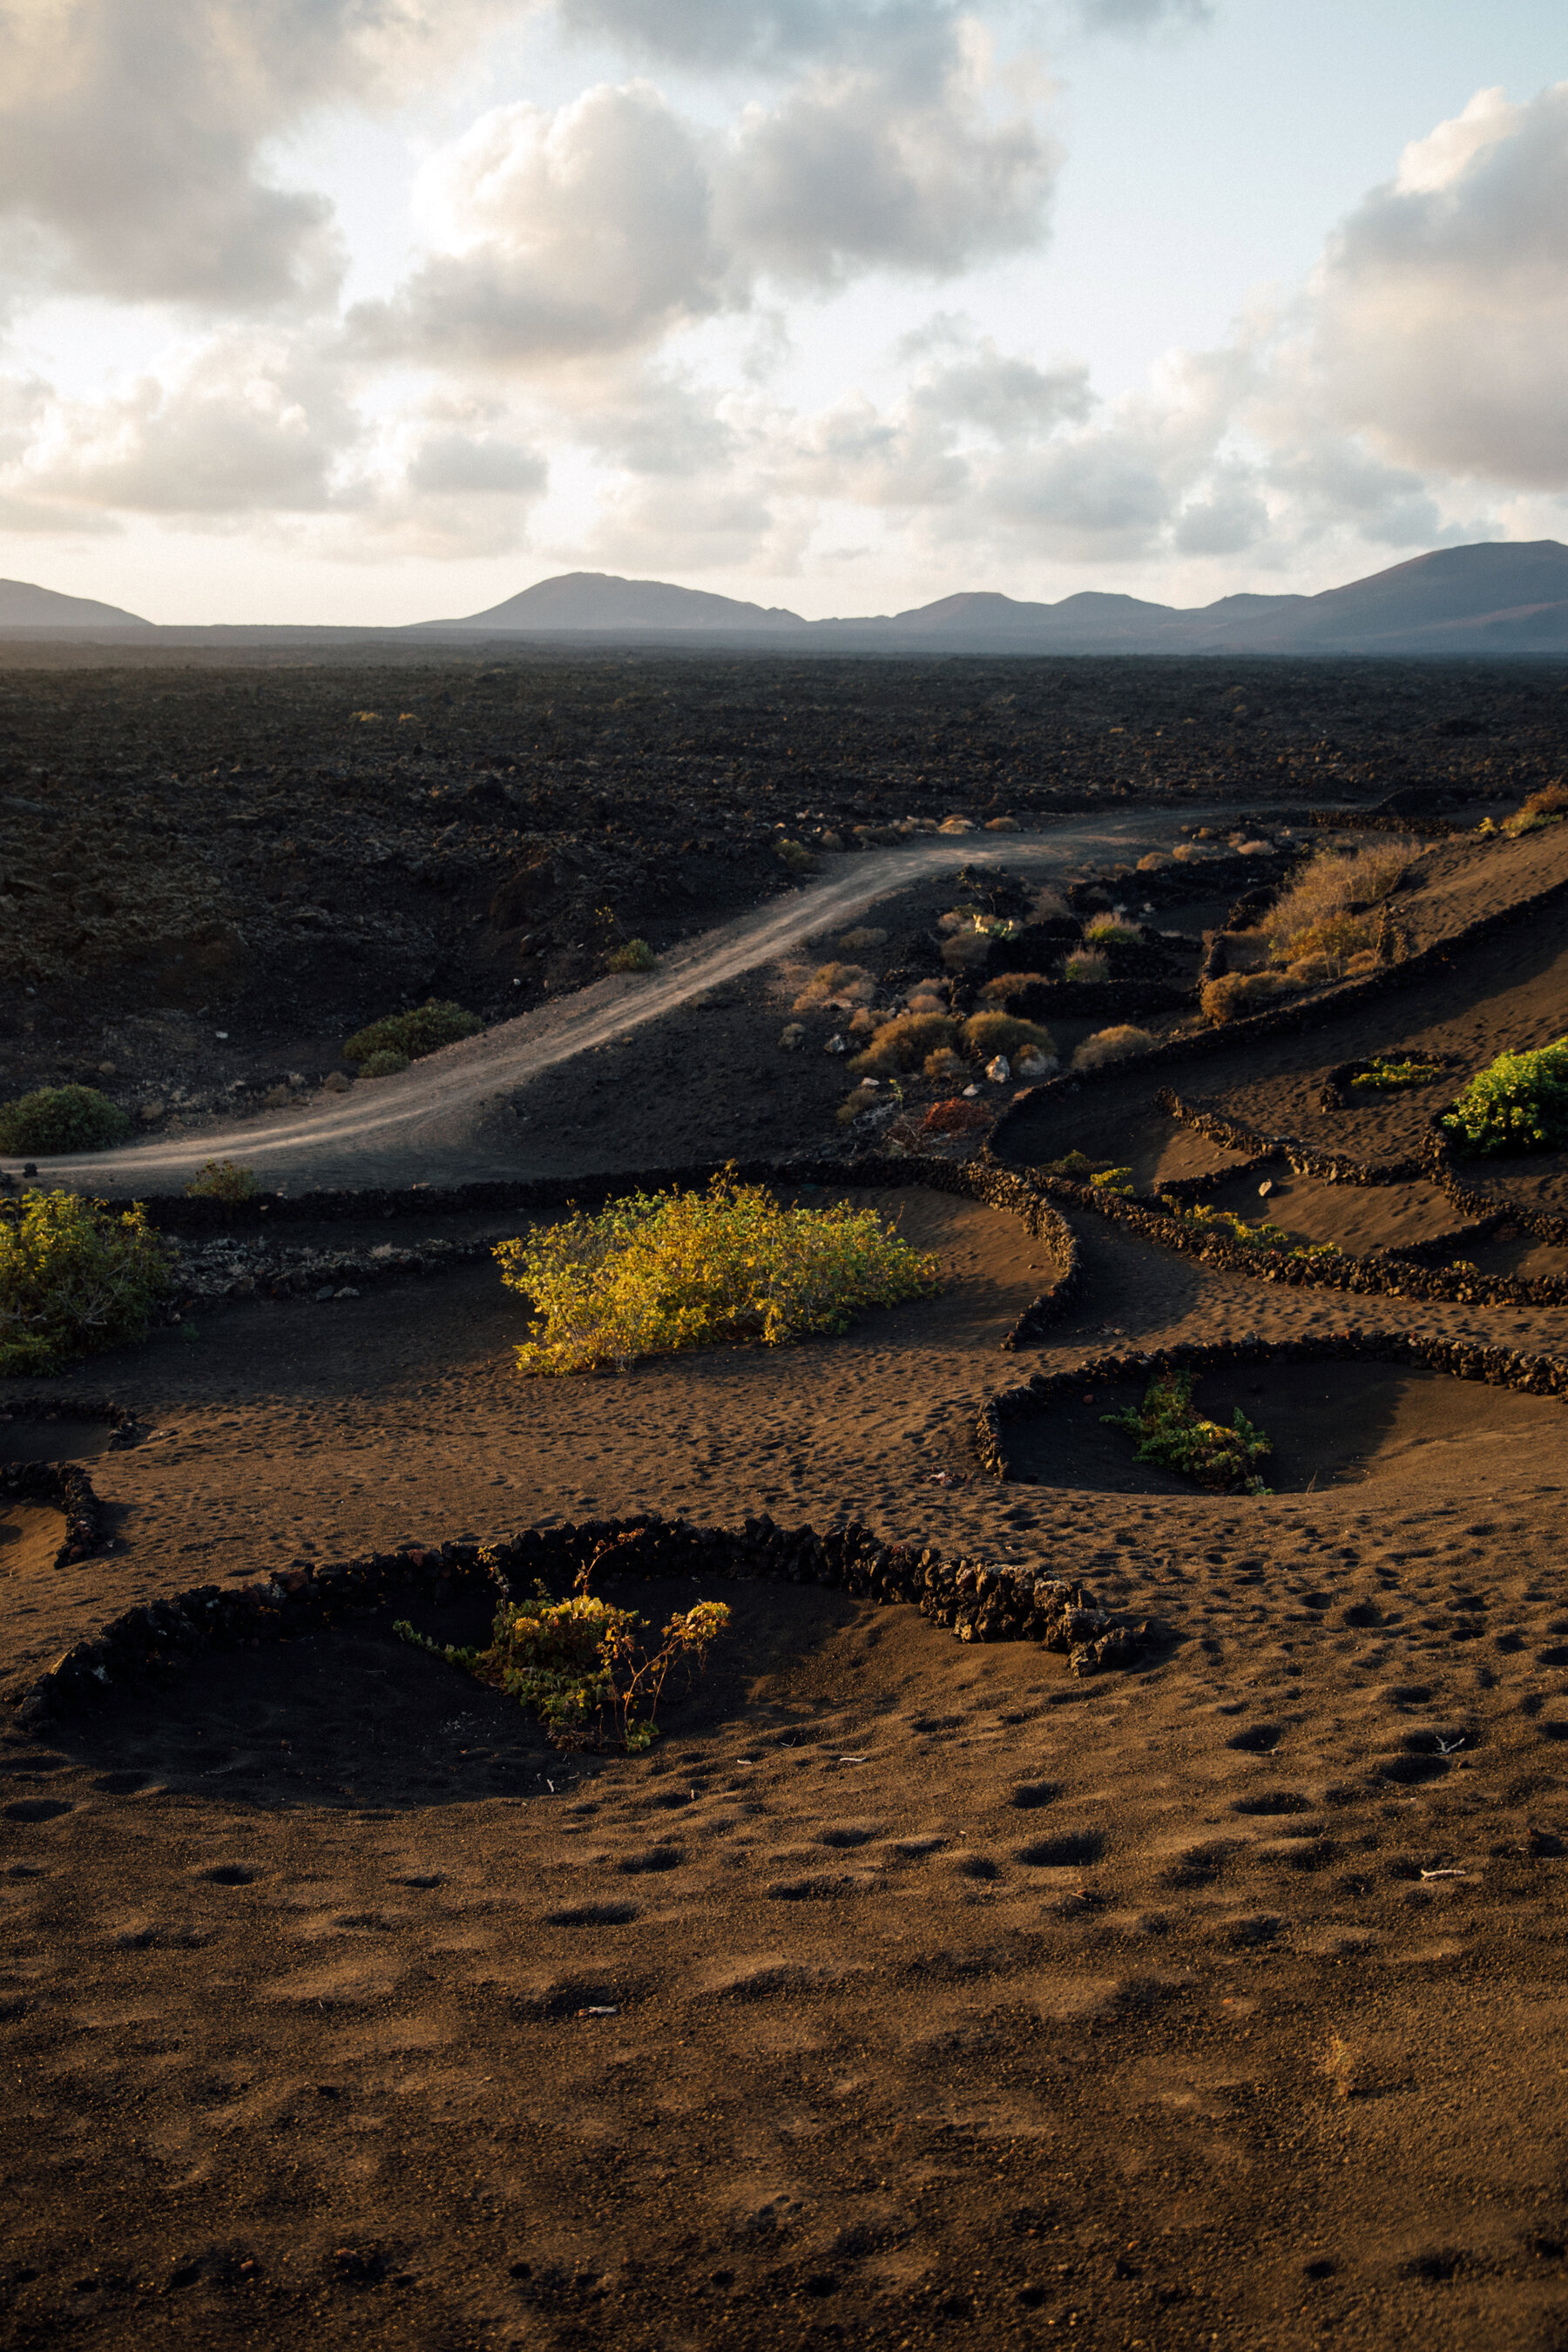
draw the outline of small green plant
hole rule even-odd
[[[432,999],[410,1012],[389,1015],[365,1026],[346,1041],[343,1051],[346,1058],[362,1065],[379,1053],[393,1052],[414,1061],[482,1031],[483,1022],[454,1003]]]
[[[1078,984],[1092,984],[1104,982],[1110,977],[1109,959],[1100,950],[1086,949],[1070,952],[1063,962],[1063,979],[1068,982]]]
[[[1352,1074],[1349,1082],[1352,1090],[1389,1092],[1426,1086],[1437,1080],[1444,1074],[1438,1065],[1424,1062],[1415,1056],[1373,1055],[1363,1068]]]
[[[814,853],[802,843],[781,836],[774,844],[774,854],[790,873],[802,876],[816,871],[818,861]]]
[[[32,1191],[0,1202],[0,1375],[50,1374],[86,1354],[145,1336],[154,1303],[173,1286],[168,1262],[140,1203],[118,1214],[67,1191]]]
[[[255,1196],[259,1187],[255,1171],[226,1160],[221,1162],[209,1159],[186,1188],[186,1197],[211,1198],[228,1203],[243,1202]]]
[[[410,1066],[408,1055],[392,1049],[384,1048],[371,1054],[361,1063],[359,1075],[363,1078],[373,1079],[397,1074]]]
[[[1538,1050],[1502,1054],[1471,1081],[1439,1125],[1461,1150],[1478,1155],[1554,1150],[1568,1146],[1568,1036]]]
[[[1213,1234],[1257,1251],[1272,1251],[1300,1261],[1342,1255],[1339,1245],[1333,1243],[1293,1244],[1283,1229],[1264,1220],[1250,1225],[1238,1213],[1199,1202],[1186,1207],[1170,1195],[1159,1195],[1155,1204],[1162,1213],[1199,1232]]]
[[[537,1328],[516,1350],[521,1370],[556,1376],[613,1364],[626,1368],[637,1358],[755,1337],[770,1346],[846,1329],[857,1310],[927,1294],[937,1286],[937,1259],[916,1252],[870,1209],[784,1207],[763,1186],[741,1186],[728,1171],[714,1178],[708,1191],[634,1194],[496,1247],[505,1286],[529,1298]]]
[[[1131,1181],[1132,1170],[1104,1160],[1091,1160],[1079,1150],[1075,1149],[1056,1160],[1041,1164],[1041,1173],[1130,1194],[1133,1189]]]
[[[600,1546],[568,1597],[557,1601],[542,1583],[529,1601],[503,1600],[498,1607],[489,1644],[480,1649],[439,1644],[418,1633],[407,1620],[395,1622],[394,1633],[518,1701],[544,1723],[552,1744],[564,1750],[646,1750],[658,1736],[656,1714],[672,1669],[683,1667],[689,1682],[705,1668],[709,1650],[729,1624],[731,1611],[723,1602],[700,1602],[672,1614],[659,1634],[650,1631],[641,1615],[590,1592],[591,1576],[624,1538]]]
[[[1116,946],[1131,946],[1141,943],[1142,932],[1138,926],[1127,923],[1110,916],[1102,916],[1092,919],[1084,925],[1083,937],[1089,947],[1102,949]]]
[[[1137,1456],[1175,1472],[1211,1491],[1266,1495],[1269,1492],[1252,1466],[1273,1451],[1270,1444],[1237,1407],[1230,1429],[1199,1415],[1192,1402],[1193,1375],[1184,1370],[1150,1382],[1142,1407],[1102,1417],[1104,1425],[1121,1429],[1137,1439]]]
[[[69,1153],[101,1149],[121,1143],[131,1131],[132,1123],[128,1114],[97,1089],[75,1085],[38,1089],[0,1107],[0,1150],[10,1154]]]
[[[653,971],[657,965],[657,956],[648,942],[639,938],[632,940],[613,951],[608,957],[607,967],[610,971],[619,973],[646,972]]]

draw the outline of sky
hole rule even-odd
[[[565,570],[667,579],[816,616],[902,610],[966,588],[1047,600],[1097,588],[1194,605],[1238,591],[1312,592],[1446,544],[1568,535],[1568,15],[1555,0],[0,0],[0,572],[173,622],[388,624],[469,614]]]

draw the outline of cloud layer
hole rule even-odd
[[[966,322],[961,304],[974,275],[1045,254],[1064,155],[1040,59],[1004,46],[1018,27],[996,0],[0,0],[0,216],[13,320],[61,299],[166,322],[161,346],[123,376],[58,383],[20,358],[0,376],[0,526],[36,533],[100,531],[140,517],[179,530],[280,534],[342,560],[501,555],[526,548],[572,485],[578,557],[631,570],[790,572],[879,547],[932,575],[1048,566],[1172,567],[1223,585],[1239,564],[1279,575],[1326,543],[1387,553],[1510,525],[1568,489],[1568,82],[1523,102],[1489,89],[1415,142],[1328,237],[1310,279],[1205,352],[1172,352],[1136,394],[1101,401],[1082,360],[1054,349],[1047,307],[1005,336]],[[557,58],[593,55],[594,77],[559,103],[515,94],[445,122],[409,176],[416,248],[383,295],[342,307],[346,236],[325,191],[279,161],[311,125],[454,93],[493,35],[550,37]],[[913,327],[834,384],[786,398],[794,335],[858,288]],[[1060,0],[1080,36],[1203,35],[1206,0]]]

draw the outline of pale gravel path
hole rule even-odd
[[[530,1171],[509,1104],[517,1088],[559,1064],[599,1047],[772,961],[937,873],[968,865],[1031,868],[1046,876],[1091,857],[1120,862],[1167,843],[1182,826],[1217,814],[1189,807],[1157,813],[1144,811],[1064,824],[1046,835],[963,836],[832,859],[827,877],[668,951],[652,977],[611,976],[430,1056],[397,1076],[315,1101],[306,1110],[132,1146],[106,1154],[65,1157],[38,1163],[38,1180],[115,1193],[180,1189],[208,1158],[238,1158],[272,1187],[364,1186],[521,1177]],[[21,1160],[4,1163],[19,1175]]]

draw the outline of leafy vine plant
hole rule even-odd
[[[506,1592],[497,1610],[488,1646],[443,1645],[419,1633],[405,1619],[394,1624],[396,1635],[518,1701],[544,1725],[552,1743],[562,1750],[645,1752],[659,1735],[656,1717],[670,1675],[679,1668],[689,1689],[705,1669],[711,1646],[730,1624],[727,1604],[705,1601],[674,1612],[658,1633],[641,1616],[591,1591],[592,1578],[607,1559],[634,1538],[625,1535],[602,1543],[576,1577],[571,1594],[559,1601],[540,1582],[532,1597],[518,1601]],[[498,1554],[487,1547],[480,1559],[505,1590]]]

